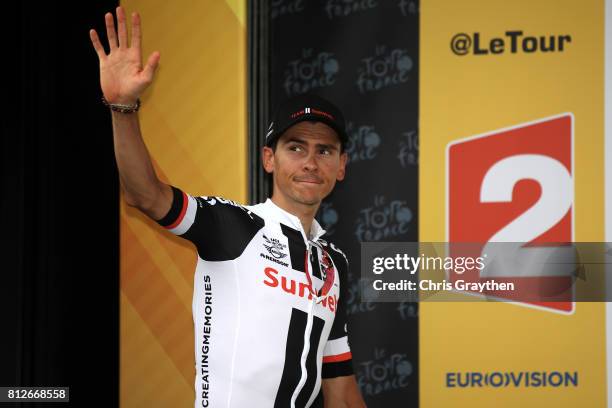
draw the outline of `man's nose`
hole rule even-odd
[[[309,151],[304,163],[304,170],[309,171],[311,172],[317,170],[318,166],[316,158],[316,151],[312,150],[313,151]]]

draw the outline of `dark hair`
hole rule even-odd
[[[278,142],[278,141],[282,135],[276,138],[275,138],[271,145],[269,146],[275,154]]]

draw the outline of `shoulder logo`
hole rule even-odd
[[[232,200],[226,199],[222,197],[214,196],[199,196],[195,198],[201,208],[205,204],[210,206],[214,206],[218,204],[222,204],[231,206],[239,208],[246,212],[252,219],[251,211],[247,209],[242,205]]]
[[[269,238],[263,235],[265,241],[264,246],[271,255],[278,259],[282,259],[288,255],[284,251],[287,245],[282,243],[276,238]]]

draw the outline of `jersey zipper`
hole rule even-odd
[[[300,380],[297,385],[292,396],[291,403],[291,408],[295,408],[295,402],[307,380],[307,374],[306,363],[308,355],[310,351],[310,337],[313,325],[314,305],[320,301],[314,288],[313,281],[310,276],[309,264],[311,256],[311,246],[310,241],[306,240],[305,264],[305,271],[309,286],[309,290],[312,296],[308,307],[307,322],[304,334],[304,346],[300,360],[301,376]],[[309,399],[313,396],[311,395]]]

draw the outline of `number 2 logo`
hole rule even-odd
[[[483,243],[483,253],[488,253],[494,242],[515,242],[522,258],[544,249],[526,247],[521,243],[542,244],[556,242],[572,242],[574,238],[573,215],[574,190],[573,141],[573,114],[567,113],[475,136],[450,143],[447,147],[446,235],[449,242],[462,242]],[[497,281],[521,283],[520,288],[535,287],[548,284],[557,284],[572,277],[565,276],[544,276],[531,274],[518,276],[516,270],[489,270],[485,268],[480,275],[477,270],[466,273],[461,279],[476,282],[493,278]],[[522,299],[518,303],[558,312],[571,313],[575,309],[572,297],[556,302],[525,301],[520,293],[507,293],[502,296],[509,300]]]

